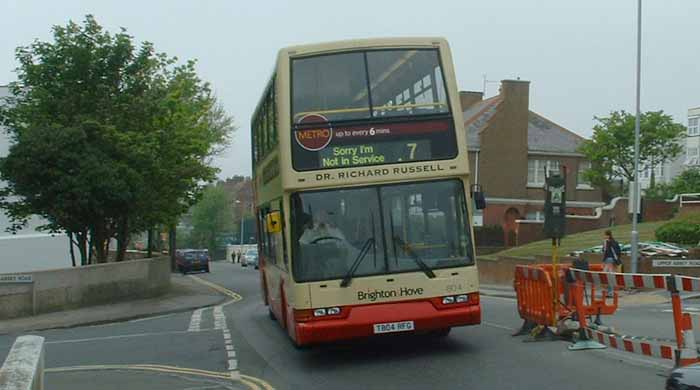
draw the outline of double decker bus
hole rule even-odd
[[[446,336],[452,327],[480,324],[481,315],[472,231],[472,195],[470,191],[466,138],[450,50],[446,41],[439,38],[362,39],[280,49],[272,76],[252,118],[252,153],[261,283],[265,305],[297,346],[397,332],[423,332]]]

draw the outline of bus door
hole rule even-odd
[[[261,207],[260,213],[262,229],[261,246],[266,261],[264,271],[265,282],[267,287],[269,302],[275,314],[279,319],[283,319],[283,310],[282,293],[287,273],[287,265],[285,264],[283,238],[283,216],[281,208],[281,201],[277,200]]]

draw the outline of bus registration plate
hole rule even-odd
[[[401,321],[403,322],[384,323],[374,324],[374,333],[376,334],[397,332],[410,331],[414,330],[414,321]]]

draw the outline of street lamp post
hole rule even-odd
[[[239,244],[241,248],[241,252],[244,238],[244,229],[243,206],[242,202],[239,200],[235,200],[235,203],[241,205],[240,208],[241,212],[240,213],[240,239]]]
[[[640,84],[641,62],[641,34],[642,0],[638,0],[637,25],[637,52],[636,75],[636,108],[635,131],[634,160],[634,179],[632,195],[632,211],[633,215],[632,220],[631,247],[631,272],[636,274],[638,263],[638,245],[639,237],[638,226],[639,196],[639,171],[640,137]]]

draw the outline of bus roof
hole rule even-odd
[[[308,55],[318,53],[339,51],[362,48],[391,47],[432,47],[440,45],[447,45],[446,39],[441,37],[406,37],[402,38],[373,38],[333,41],[320,43],[292,46],[284,48],[279,51],[279,57],[286,56],[295,56]]]

